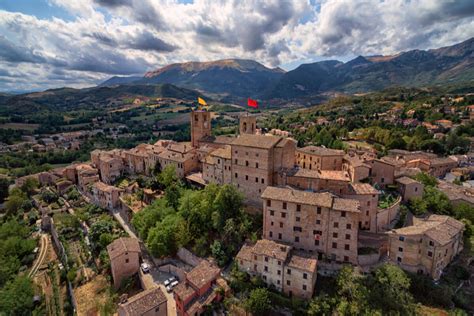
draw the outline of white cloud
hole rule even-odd
[[[76,18],[70,22],[59,18],[43,19],[19,13],[0,11],[0,47],[4,48],[0,54],[0,90],[16,84],[29,85],[21,80],[21,73],[37,87],[50,87],[60,85],[84,86],[93,84],[113,74],[136,74],[174,62],[194,60],[209,60],[233,57],[255,59],[270,66],[323,57],[377,54],[391,54],[415,48],[429,48],[449,45],[474,37],[474,2],[470,0],[453,1],[447,0],[393,0],[389,1],[369,0],[362,1],[352,0],[322,1],[312,6],[308,0],[197,0],[186,4],[173,0],[49,0],[50,4],[66,10]]]

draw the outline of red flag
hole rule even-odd
[[[248,102],[247,103],[249,107],[251,107],[258,108],[258,104],[257,101],[252,99],[248,98]]]

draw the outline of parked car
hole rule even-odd
[[[166,289],[169,294],[172,290],[172,289],[171,285],[167,285],[169,286],[166,286]]]
[[[149,273],[150,271],[150,265],[149,267],[148,263],[144,262],[141,265],[141,269],[143,272],[144,273]]]
[[[164,285],[167,286],[169,285],[175,281],[176,281],[176,279],[173,275],[173,277],[171,277],[164,281]]]
[[[176,280],[174,281],[170,284],[172,286],[170,287],[174,287],[173,288],[179,284],[179,281]]]

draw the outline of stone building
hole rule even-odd
[[[248,273],[253,276],[260,276],[267,285],[272,286],[290,296],[294,296],[305,299],[310,299],[313,294],[317,276],[317,260],[307,255],[294,251],[293,247],[270,240],[264,239],[258,241],[253,245],[247,244],[243,245],[236,257],[239,269]]]
[[[277,186],[284,186],[289,185],[302,190],[317,191],[329,191],[335,194],[341,194],[347,191],[351,179],[346,171],[330,170],[312,170],[296,167],[290,170],[280,169],[277,175]]]
[[[326,258],[332,261],[357,264],[357,251],[358,225],[360,213],[360,208],[358,200],[339,198],[330,193],[316,193],[298,190],[286,187],[267,187],[262,195],[263,203],[263,238],[291,244],[296,249],[317,254],[319,259]]]
[[[138,272],[140,267],[139,260],[141,253],[140,246],[138,240],[133,238],[126,238],[122,237],[117,239],[107,246],[107,250],[110,260],[112,274],[115,288],[119,288],[123,280],[133,275]]]
[[[418,159],[412,160],[407,162],[406,167],[413,167],[420,168],[424,172],[428,173],[435,177],[441,178],[443,177],[454,168],[457,167],[457,162],[449,157],[447,158],[442,158],[422,159]]]
[[[305,147],[296,149],[296,162],[298,166],[304,169],[315,170],[342,170],[342,163],[344,155],[344,151],[331,149],[317,146],[309,146]]]
[[[230,184],[232,180],[232,170],[231,149],[231,145],[226,145],[222,148],[220,148],[213,151],[204,159],[203,164],[203,179],[208,183],[212,182],[223,185],[224,184]]]
[[[377,219],[378,203],[380,192],[371,185],[366,183],[351,183],[347,192],[342,197],[352,199],[359,201],[360,207],[360,211],[359,215],[358,224],[359,229],[368,230],[372,232],[376,232],[377,226]]]
[[[440,277],[443,270],[463,248],[463,235],[464,225],[463,223],[448,216],[436,215],[431,215],[423,219],[414,218],[413,225],[393,230],[389,232],[389,258],[391,262],[410,272],[428,275],[437,281]]]
[[[167,316],[167,299],[160,287],[155,287],[150,289],[143,291],[129,298],[125,302],[121,302],[118,306],[118,316]]]
[[[109,185],[99,181],[93,184],[92,189],[93,201],[94,199],[95,203],[103,208],[110,210],[117,208],[120,204],[120,198],[119,200],[120,195],[123,190],[117,187]]]
[[[292,168],[294,164],[296,143],[292,140],[274,136],[252,135],[244,134],[234,140],[231,144],[232,176],[232,181],[236,186],[245,196],[248,202],[253,204],[260,205],[261,201],[260,196],[267,186],[272,185],[276,183],[276,171],[282,168]]]
[[[256,122],[256,118],[255,116],[251,116],[247,114],[248,115],[244,115],[239,118],[239,131],[240,135],[247,134],[256,134],[257,123]]]
[[[190,143],[171,143],[165,150],[158,154],[158,159],[161,169],[164,169],[166,166],[171,165],[175,166],[176,173],[179,178],[184,178],[188,174],[198,169],[199,167],[198,157],[196,153],[196,149],[192,147]]]
[[[202,260],[199,264],[186,274],[185,279],[180,282],[174,289],[174,297],[176,304],[177,316],[189,316],[200,315],[205,311],[205,307],[210,305],[222,299],[220,292],[215,290],[219,287],[223,289],[224,293],[228,293],[229,289],[227,283],[220,276],[220,269],[206,260]]]
[[[369,165],[363,160],[356,156],[345,155],[343,162],[342,170],[347,171],[350,177],[352,182],[360,182],[360,181],[368,178],[370,173],[371,166]]]
[[[397,185],[398,183],[398,189],[402,197],[403,201],[408,201],[412,198],[417,197],[422,197],[424,192],[424,185],[418,181],[415,180],[411,178],[405,176],[400,178],[396,179]]]
[[[191,115],[191,142],[192,146],[196,148],[199,147],[199,141],[207,136],[211,136],[211,112],[206,111],[202,110],[194,110],[190,113]]]

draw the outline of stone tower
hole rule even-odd
[[[207,111],[201,110],[193,110],[191,113],[191,138],[192,146],[196,148],[200,145],[198,143],[203,137],[211,135],[211,113]]]
[[[240,126],[239,131],[241,135],[244,134],[256,134],[256,117],[254,116],[249,116],[248,114],[244,116],[241,116],[240,119]]]

